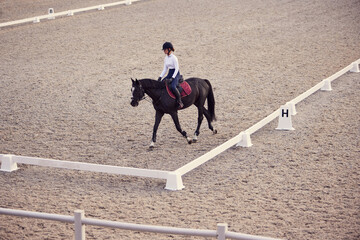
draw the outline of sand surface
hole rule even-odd
[[[262,119],[287,102],[356,60],[360,58],[360,0],[307,0],[301,1],[279,0],[266,1],[260,0],[176,0],[146,0],[127,6],[122,6],[45,21],[0,29],[0,153],[150,169],[175,170],[228,140]],[[277,121],[272,122],[251,136],[253,146],[249,148],[232,148],[182,177],[186,189],[175,192],[164,190],[165,181],[161,180],[21,165],[19,170],[11,173],[0,172],[0,207],[69,215],[76,209],[84,209],[87,217],[134,223],[205,229],[216,229],[216,223],[227,222],[231,231],[288,239],[360,239],[360,233],[360,139],[359,135],[360,73],[347,73],[333,82],[331,92],[319,91],[296,106],[298,114],[292,118],[295,131],[276,131]],[[211,80],[215,92],[218,135],[212,135],[204,121],[198,143],[189,145],[175,129],[170,116],[165,116],[159,128],[156,149],[148,152],[155,112],[150,102],[142,101],[137,108],[130,107],[131,78],[157,78],[162,70],[164,54],[160,49],[164,41],[173,41],[180,64],[180,69],[185,78],[199,77]],[[73,224],[6,216],[0,217],[0,239],[73,239]],[[0,23],[45,14],[50,6],[57,12],[111,2],[107,1],[3,0],[0,4]],[[205,239],[201,238],[142,233],[115,229],[86,226],[87,239]],[[197,121],[197,109],[193,107],[179,112],[182,127],[189,133],[194,133]]]

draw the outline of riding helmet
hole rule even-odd
[[[171,49],[171,51],[175,51],[173,46],[171,42],[165,42],[163,45],[162,51],[163,50],[167,49]]]

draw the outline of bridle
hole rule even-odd
[[[140,92],[143,96],[136,101],[139,102],[142,100],[146,99],[145,91],[144,90],[140,82],[139,85]],[[132,100],[135,100],[134,97],[131,97]]]
[[[143,95],[143,97],[139,98],[140,99],[136,102],[140,102],[141,100],[145,100],[150,103],[155,105],[161,100],[161,96],[156,102],[149,100],[150,99],[146,96],[145,91],[142,86],[140,82],[139,84],[139,87],[140,91]],[[134,100],[134,97],[131,97],[132,100]]]

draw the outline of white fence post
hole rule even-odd
[[[0,155],[1,165],[1,171],[11,172],[16,170],[18,169],[17,164],[13,159],[13,156],[15,155]]]
[[[291,114],[290,110],[289,105],[284,105],[283,107],[282,105],[279,116],[279,120],[278,127],[275,129],[280,130],[295,130],[292,126]]]
[[[218,224],[217,225],[217,240],[225,240],[226,238],[226,233],[228,228],[228,224],[226,223],[220,223]]]
[[[354,72],[359,73],[360,72],[359,68],[359,64],[357,60],[356,62],[353,62],[353,66],[350,70],[350,72]]]
[[[236,144],[237,148],[238,146],[245,147],[251,147],[253,145],[251,141],[250,134],[246,131],[240,133],[241,135],[241,140]]]
[[[324,79],[326,80],[323,80],[324,85],[323,86],[321,89],[323,91],[332,91],[331,82],[329,79]]]
[[[176,190],[180,190],[184,188],[183,181],[182,183],[182,178],[181,174],[175,171],[173,172],[169,172],[168,175],[166,183],[166,185],[165,189],[167,190],[171,190],[175,191]]]
[[[82,218],[84,218],[84,210],[76,210],[74,211],[74,215],[75,233],[75,240],[85,240],[85,225],[82,224]]]

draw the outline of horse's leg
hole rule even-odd
[[[203,106],[203,111],[206,118],[208,122],[209,129],[214,133],[212,134],[216,134],[217,132],[218,131],[214,128],[213,127],[211,122],[211,118],[209,113],[207,109],[204,107]]]
[[[202,106],[198,106],[198,124],[196,130],[194,134],[193,141],[195,142],[197,141],[197,137],[200,133],[200,127],[203,120],[203,113],[204,111],[202,110],[206,109]]]
[[[156,135],[158,128],[159,125],[164,114],[163,112],[157,111],[156,112],[155,119],[155,123],[153,128],[153,132],[152,139],[151,143],[149,147],[152,148],[154,147],[156,140]]]
[[[188,137],[186,132],[184,131],[182,131],[179,121],[177,112],[174,112],[170,114],[174,122],[176,128],[187,140],[190,145],[192,143],[192,139]]]

